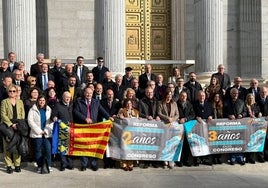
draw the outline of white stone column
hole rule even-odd
[[[261,4],[261,37],[262,35],[261,43],[262,41],[261,48],[261,56],[262,78],[263,78],[267,81],[265,82],[268,83],[268,63],[268,1],[262,1]]]
[[[172,59],[175,60],[185,60],[185,17],[186,9],[185,0],[172,0],[171,3],[171,8],[172,24],[171,22],[172,32],[171,31],[172,38],[171,40],[172,44]]]
[[[103,26],[104,34],[103,40],[104,42],[104,56],[105,64],[114,74],[119,73],[123,74],[124,72],[126,56],[125,29],[125,0],[104,0],[104,13],[103,11],[104,19],[104,28]]]
[[[36,7],[35,0],[2,0],[3,12],[3,17],[4,39],[4,49],[5,57],[11,50],[17,54],[17,61],[21,60],[25,62],[26,68],[28,71],[30,69],[30,65],[36,61]]]
[[[240,12],[239,16],[240,20],[239,26],[240,46],[240,62],[239,67],[241,77],[246,78],[256,78],[260,79],[262,77],[261,72],[262,67],[261,58],[261,40],[264,38],[261,34],[262,27],[261,24],[261,20],[266,18],[265,16],[261,18],[262,11],[261,11],[261,0],[244,0],[240,2]],[[262,1],[264,3],[265,5],[264,1]]]
[[[195,23],[195,52],[196,62],[195,66],[196,72],[209,75],[217,70],[217,65],[223,63],[223,5],[222,0],[195,0],[195,17],[194,15]]]

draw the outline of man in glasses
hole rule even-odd
[[[247,89],[246,88],[242,86],[242,81],[241,77],[235,77],[234,80],[234,85],[231,87],[227,89],[225,96],[226,99],[228,99],[232,96],[230,96],[230,91],[233,87],[234,88],[238,89],[239,93],[239,94],[238,98],[244,101],[245,101],[246,97],[248,93]]]
[[[94,80],[98,83],[103,83],[104,77],[104,73],[110,70],[108,69],[110,68],[105,67],[104,64],[104,59],[102,57],[98,57],[97,60],[97,66],[92,69],[93,77],[94,75]]]
[[[259,101],[260,99],[260,87],[258,85],[258,80],[254,78],[250,81],[250,87],[247,89],[248,93],[252,93],[254,96],[255,97],[255,101]]]

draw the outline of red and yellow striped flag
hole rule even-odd
[[[108,140],[109,140],[110,132],[112,125],[111,120],[93,124],[82,124],[70,123],[68,128],[64,123],[60,123],[60,131],[59,136],[60,140],[59,149],[61,153],[66,153],[67,155],[78,156],[87,156],[94,157],[102,159],[107,146]]]

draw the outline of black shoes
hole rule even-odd
[[[81,167],[81,171],[86,171],[86,167]]]
[[[214,158],[213,160],[213,164],[222,164],[222,162],[221,158]]]
[[[96,165],[92,165],[91,168],[93,171],[97,171],[98,170],[98,166]]]
[[[245,161],[241,161],[237,163],[241,165],[241,166],[245,165]],[[255,161],[254,160],[254,162],[255,162]]]
[[[7,168],[7,172],[8,174],[12,174],[13,173],[13,169],[9,166]]]
[[[21,170],[20,166],[15,166],[15,172],[20,173],[21,171]]]
[[[247,162],[251,164],[255,164],[255,160],[252,159],[252,158],[249,158],[248,160],[247,158]]]

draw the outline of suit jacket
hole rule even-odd
[[[123,96],[126,89],[127,89],[124,85],[120,85],[119,88],[117,84],[115,84],[112,90],[113,90],[114,94],[114,98],[120,100],[118,101],[122,101],[123,100]]]
[[[268,116],[268,97],[267,97],[263,100],[261,99],[258,101],[257,102],[260,108],[260,110],[262,114],[262,116]]]
[[[1,103],[1,122],[6,124],[7,126],[11,126],[13,124],[11,120],[13,119],[13,108],[11,103],[9,99],[7,98],[8,99],[4,99]],[[25,116],[24,105],[22,101],[23,100],[16,99],[16,103],[17,119],[25,119]]]
[[[206,119],[210,116],[214,118],[214,113],[212,105],[209,101],[205,101],[203,106],[201,105],[199,101],[198,101],[194,104],[194,108],[196,117],[201,117],[202,119]]]
[[[19,85],[21,88],[23,92],[24,90],[24,89],[26,86],[27,85],[25,81],[20,80],[19,83],[20,83]],[[16,82],[17,81],[13,79],[13,84],[16,85],[17,85]]]
[[[145,72],[143,75],[142,73],[139,77],[139,87],[143,88],[144,90],[147,86],[147,82],[149,81],[147,77],[147,75]],[[151,74],[151,80],[155,81],[156,83],[156,75],[152,73]]]
[[[103,98],[100,102],[100,103],[105,110],[105,111],[109,113],[110,116],[117,115],[119,110],[121,107],[121,103],[118,101],[114,100],[113,99],[112,104],[111,109],[108,103],[108,101],[106,97],[104,100]]]
[[[87,113],[87,107],[86,100],[83,96],[83,98],[77,100],[75,104],[74,111],[74,119],[76,123],[86,123]],[[90,110],[91,117],[92,123],[97,123],[99,119],[98,120],[98,116],[99,114],[102,118],[109,119],[110,116],[100,104],[99,100],[93,99],[91,99]]]
[[[182,92],[183,91],[187,93],[187,100],[191,101],[191,96],[190,91],[187,87],[183,86],[182,90],[181,91],[181,92],[180,92],[178,87],[176,86],[175,88],[173,100],[176,102],[178,101],[180,93]]]
[[[42,73],[39,73],[36,78],[36,86],[42,90],[43,90],[43,84]],[[51,80],[54,82],[55,82],[55,78],[54,77],[51,73],[47,73],[48,77],[48,81]]]
[[[248,93],[247,89],[241,86],[240,86],[238,90],[239,91],[239,95],[238,98],[244,101],[245,101],[246,97]],[[225,97],[225,99],[230,99],[231,98],[230,94],[230,90],[233,88],[237,88],[234,86],[230,87],[229,87],[226,92]]]
[[[141,118],[145,118],[150,115],[150,109],[149,111],[150,104],[150,100],[146,97],[145,97],[139,101],[138,105],[139,115]],[[153,98],[152,103],[152,116],[154,119],[158,116],[157,109],[158,102],[157,99]]]
[[[224,73],[223,76],[223,78],[220,73],[215,73],[213,74],[212,74],[211,78],[215,76],[216,77],[218,78],[220,84],[222,89],[226,89],[225,90],[229,88],[231,84],[230,77],[227,73]]]
[[[131,88],[135,91],[136,98],[141,99],[144,97],[145,97],[145,90],[139,87],[138,89]]]
[[[193,83],[192,85],[190,81],[187,82],[183,85],[188,88],[190,93],[189,99],[193,105],[198,99],[198,93],[201,89],[202,91],[202,87],[200,83],[196,81],[195,82],[194,86]]]
[[[133,75],[130,79],[127,79],[125,75],[123,76],[122,85],[123,85],[127,88],[131,88],[131,84],[133,79],[134,79]]]
[[[99,70],[98,66],[97,66],[93,68],[92,71],[94,78],[94,80],[98,83],[102,83],[104,79],[104,73],[110,70],[106,67],[105,66],[101,66],[103,67]]]
[[[170,102],[170,105],[171,109],[169,114],[168,111],[167,104],[165,102],[161,101],[160,100],[158,107],[158,114],[160,118],[161,119],[165,122],[167,122],[168,118],[172,118],[174,122],[175,121],[179,119],[179,113],[177,105],[177,103],[173,101],[174,102]]]
[[[242,99],[238,99],[234,102],[233,103],[232,99],[228,99],[230,100],[226,100],[224,104],[225,113],[225,117],[228,118],[230,114],[231,115],[234,115],[236,117],[240,114],[244,117],[248,116],[247,115],[247,109],[246,109],[244,101],[240,100]]]
[[[38,62],[36,62],[36,63],[31,65],[30,70],[30,75],[36,77],[40,72],[41,74],[41,69],[38,64]]]
[[[87,79],[87,74],[89,71],[88,66],[87,68],[84,64],[82,67],[82,73],[81,78],[83,79],[79,80],[80,79],[76,80],[80,82],[80,84],[85,83],[85,82]],[[77,74],[78,76],[77,71],[78,67],[76,64],[73,68],[73,72]]]
[[[53,108],[51,116],[51,120],[53,121],[53,118],[56,117],[63,122],[67,124],[70,122],[73,122],[73,102],[69,103],[69,106],[65,105],[61,100],[60,102],[56,103],[55,107]]]
[[[260,87],[257,87],[257,92],[255,96],[255,101],[259,101],[261,97],[260,96]],[[247,90],[248,94],[250,93],[254,93],[252,91],[252,88],[248,88]]]
[[[156,86],[155,91],[155,96],[157,99],[158,100],[162,100],[167,88],[167,86],[163,84],[164,85],[159,86],[159,85]]]
[[[65,70],[65,69],[61,67],[60,69],[55,66],[51,69],[50,68],[50,73],[54,76],[55,80],[55,83],[57,87],[59,87],[61,76],[64,74]]]
[[[195,119],[195,113],[193,107],[193,106],[190,101],[186,101],[185,103],[185,107],[184,108],[182,104],[179,100],[177,103],[177,104],[179,112],[179,119],[184,118],[186,118],[186,122],[187,121]]]

